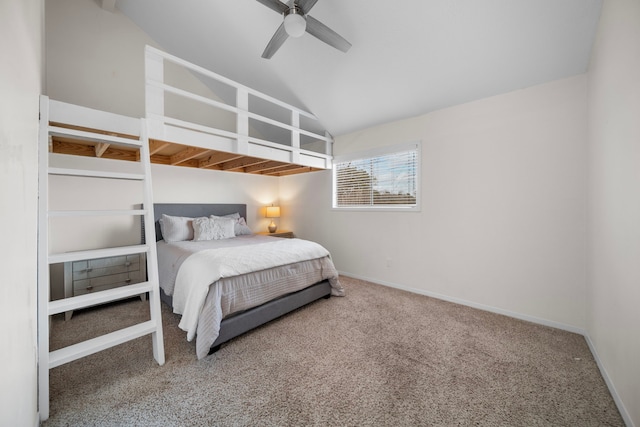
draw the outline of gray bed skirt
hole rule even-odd
[[[246,332],[280,317],[292,311],[304,306],[321,298],[329,299],[331,292],[331,288],[328,279],[298,291],[291,293],[248,310],[233,315],[222,320],[218,337],[212,345],[210,354],[218,350],[222,344]],[[161,289],[160,295],[163,302],[172,307],[172,297],[165,294]]]

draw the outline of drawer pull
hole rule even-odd
[[[90,286],[86,287],[86,290],[89,291],[93,290],[93,286]]]
[[[131,283],[132,279],[126,279],[125,282],[127,283]]]
[[[88,268],[87,270],[86,268],[86,272],[91,272],[92,270],[92,268]]]
[[[126,262],[125,266],[127,267],[131,266],[131,262]]]

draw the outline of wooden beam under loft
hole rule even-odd
[[[317,171],[322,169],[247,156],[238,154],[206,149],[156,140],[150,140],[150,155],[151,163],[183,167],[187,167],[273,176],[280,176]],[[51,140],[50,149],[53,153],[110,159],[133,161],[139,161],[139,150],[135,148],[121,147],[110,144],[63,137],[53,136]],[[137,140],[137,136],[118,134],[105,131],[97,131],[104,134]],[[50,123],[59,127],[70,127],[59,123]],[[95,132],[97,130],[72,127],[78,130],[89,130]]]

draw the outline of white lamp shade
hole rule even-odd
[[[266,217],[269,218],[279,218],[280,216],[280,207],[278,206],[271,206],[266,208]]]
[[[285,30],[289,36],[296,38],[303,35],[306,29],[306,21],[303,16],[297,13],[291,13],[286,15],[284,19],[284,24]]]

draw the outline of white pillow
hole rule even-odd
[[[194,236],[194,241],[213,240],[220,240],[235,237],[234,227],[236,220],[232,218],[219,218],[221,217],[209,218],[204,217],[202,218],[197,218],[193,220]]]
[[[249,235],[253,234],[253,233],[252,229],[248,227],[246,223],[245,218],[241,217],[240,217],[235,225],[235,232],[236,236],[241,235]]]
[[[221,216],[221,217],[226,218],[231,218],[238,219],[240,218],[240,214],[237,212],[235,213],[229,214]],[[215,215],[211,215],[211,217],[217,216]]]
[[[194,232],[192,222],[194,218],[171,216],[163,214],[159,221],[162,234],[164,241],[168,243],[194,239]]]
[[[211,215],[210,218],[233,218],[236,222],[234,226],[234,232],[235,236],[246,235],[250,235],[254,233],[247,225],[245,219],[241,217],[239,213],[227,214],[229,215],[219,216]]]

